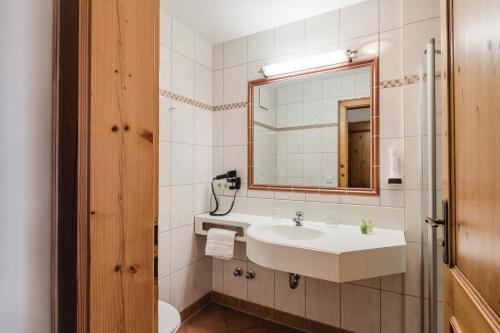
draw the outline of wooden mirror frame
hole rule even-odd
[[[375,196],[379,194],[379,174],[380,170],[379,159],[379,72],[378,57],[374,58],[342,63],[301,71],[254,80],[248,82],[248,101],[247,105],[248,109],[248,189],[253,190],[276,191],[301,192],[323,194],[360,195],[366,195]],[[300,78],[315,75],[320,73],[346,69],[351,69],[371,66],[371,155],[371,168],[370,187],[366,188],[333,187],[315,186],[298,186],[276,185],[255,184],[253,174],[254,168],[253,164],[254,158],[254,132],[253,91],[255,87],[274,82],[289,80],[293,78]]]

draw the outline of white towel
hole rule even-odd
[[[211,256],[226,260],[229,260],[233,258],[234,250],[234,244],[236,232],[229,230],[214,228],[208,230],[207,240],[206,243],[205,254]]]

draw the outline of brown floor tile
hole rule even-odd
[[[178,333],[302,333],[300,331],[284,326],[241,312],[212,303],[188,320],[183,323]]]

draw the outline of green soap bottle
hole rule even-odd
[[[360,230],[362,234],[368,234],[368,225],[366,221],[364,220],[363,219],[360,225]]]

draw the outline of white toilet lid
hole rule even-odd
[[[158,308],[158,317],[159,333],[173,333],[177,331],[180,326],[181,322],[180,315],[176,308],[169,304],[165,302],[159,301]]]

